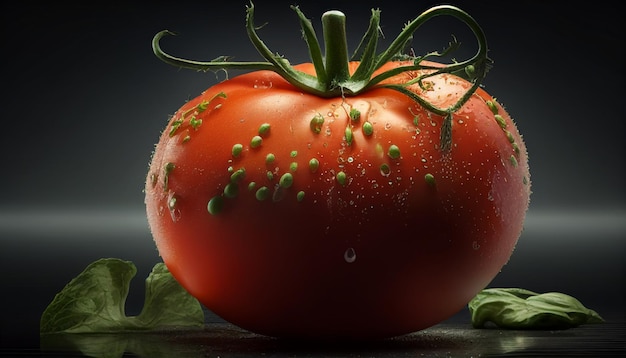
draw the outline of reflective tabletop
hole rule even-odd
[[[225,322],[207,310],[205,329],[119,334],[86,334],[39,336],[39,321],[41,314],[57,292],[91,262],[102,257],[116,257],[132,261],[137,265],[138,273],[132,281],[126,304],[126,315],[137,315],[143,304],[143,279],[159,259],[142,212],[77,212],[50,214],[3,214],[0,218],[0,263],[4,276],[1,300],[2,308],[0,356],[37,357],[173,357],[414,357],[561,356],[613,357],[626,355],[625,286],[626,228],[623,212],[599,214],[552,213],[530,212],[526,226],[510,261],[492,282],[489,287],[519,287],[539,292],[558,291],[577,297],[586,306],[598,312],[607,322],[562,330],[506,330],[497,328],[473,329],[467,308],[447,320],[425,330],[387,340],[360,342],[318,342],[277,339],[248,332]]]

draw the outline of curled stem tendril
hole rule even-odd
[[[487,55],[486,37],[478,23],[468,14],[457,7],[446,5],[436,6],[427,10],[406,25],[386,50],[377,54],[377,47],[380,34],[380,10],[372,10],[369,27],[352,56],[348,56],[344,14],[335,10],[324,13],[322,17],[323,35],[325,46],[324,56],[317,36],[310,22],[297,6],[292,7],[299,19],[301,28],[315,72],[314,76],[295,69],[288,60],[272,52],[258,36],[254,22],[254,6],[252,1],[246,9],[246,25],[247,33],[253,45],[265,60],[261,62],[233,62],[229,56],[221,56],[210,61],[196,61],[175,57],[164,52],[159,45],[162,38],[173,33],[167,30],[161,31],[154,36],[152,43],[153,50],[156,56],[163,61],[174,66],[202,71],[235,69],[236,70],[267,70],[274,71],[290,83],[301,90],[325,98],[354,96],[374,88],[388,88],[399,92],[409,97],[430,112],[444,117],[441,133],[441,150],[449,150],[451,146],[452,114],[464,105],[479,87],[491,65],[491,61]],[[438,67],[433,67],[422,62],[428,58],[445,56],[459,46],[455,39],[443,52],[433,52],[420,56],[408,55],[403,53],[412,40],[414,32],[428,20],[441,15],[453,16],[467,25],[475,36],[478,46],[476,54],[467,60]],[[408,87],[416,84],[422,87],[424,79],[444,73],[460,75],[470,81],[472,85],[455,103],[446,108],[440,108],[427,101]],[[405,83],[382,83],[387,79],[405,72],[426,70],[419,76]],[[406,64],[374,75],[375,72],[388,62],[403,60]],[[348,61],[358,61],[359,65],[351,76],[348,70]]]

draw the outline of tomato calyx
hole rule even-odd
[[[161,38],[175,34],[165,29],[155,35],[152,42],[153,51],[158,58],[167,63],[179,67],[203,71],[232,69],[241,70],[269,70],[277,73],[292,85],[305,92],[325,98],[354,96],[375,88],[388,88],[404,94],[432,113],[444,116],[444,120],[441,135],[441,149],[445,151],[451,147],[452,114],[462,107],[479,87],[491,65],[491,61],[488,57],[486,37],[478,23],[466,12],[454,6],[442,5],[430,8],[405,25],[400,33],[385,51],[377,54],[377,46],[380,33],[380,10],[373,9],[368,29],[352,56],[348,56],[348,49],[346,37],[346,17],[342,12],[335,10],[326,11],[322,16],[322,25],[325,50],[323,54],[316,34],[311,23],[297,6],[291,6],[298,16],[303,34],[315,72],[315,76],[296,70],[287,59],[271,51],[257,34],[254,18],[254,5],[251,1],[246,10],[246,23],[247,33],[253,45],[266,61],[262,62],[231,61],[230,56],[221,56],[209,61],[197,61],[176,57],[164,52],[160,46]],[[428,59],[445,56],[456,49],[459,45],[455,39],[441,52],[435,51],[419,56],[403,53],[410,43],[414,32],[427,21],[441,15],[453,16],[467,25],[473,33],[477,41],[478,49],[475,55],[467,60],[439,66],[423,63]],[[422,89],[427,89],[426,78],[446,73],[453,74],[464,78],[473,84],[455,103],[445,108],[441,108],[429,102],[410,89],[410,86],[417,85]],[[385,81],[401,73],[423,71],[405,83],[389,83]],[[380,73],[376,71],[390,61],[403,61],[407,64]],[[351,60],[359,63],[354,73],[350,74],[348,65]]]

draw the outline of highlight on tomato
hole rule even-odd
[[[198,70],[232,69],[246,72],[214,85],[184,105],[171,117],[153,152],[145,187],[145,202],[149,224],[161,258],[177,281],[213,313],[246,330],[275,337],[339,339],[372,339],[396,336],[427,328],[456,314],[480,291],[487,286],[509,260],[521,232],[530,197],[530,179],[526,147],[511,117],[499,102],[480,86],[490,66],[485,35],[474,19],[461,9],[447,5],[430,8],[408,23],[386,50],[378,52],[380,12],[373,9],[369,27],[351,58],[348,51],[344,14],[334,10],[322,15],[324,51],[311,24],[298,7],[294,7],[312,62],[293,65],[269,49],[256,33],[253,4],[248,5],[246,26],[250,40],[265,60],[258,62],[236,62],[225,56],[206,62],[173,57],[160,47],[169,30],[158,33],[152,42],[155,55],[170,65]],[[406,50],[414,32],[435,16],[453,16],[467,25],[477,38],[478,50],[471,59],[445,64],[435,61],[457,48],[454,42],[444,51],[417,56]]]

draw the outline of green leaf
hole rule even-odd
[[[483,290],[467,304],[471,314],[472,325],[476,328],[484,328],[488,321],[503,329],[564,329],[578,326],[584,324],[600,323],[604,321],[600,315],[594,311],[585,307],[582,303],[573,297],[562,293],[552,292],[541,294],[518,288],[493,288]]]
[[[87,266],[83,272],[73,279],[55,296],[53,300],[43,312],[40,323],[40,333],[105,333],[157,329],[167,327],[201,327],[205,324],[201,304],[181,287],[169,272],[163,263],[156,264],[146,281],[146,292],[143,310],[138,316],[130,317],[125,315],[124,307],[129,289],[130,280],[135,276],[137,270],[133,262],[110,258],[98,260]]]
[[[157,263],[146,281],[146,295],[143,309],[136,319],[142,327],[149,328],[157,328],[167,326],[191,326],[204,327],[204,315],[200,303],[192,296],[176,281],[163,263]]]

